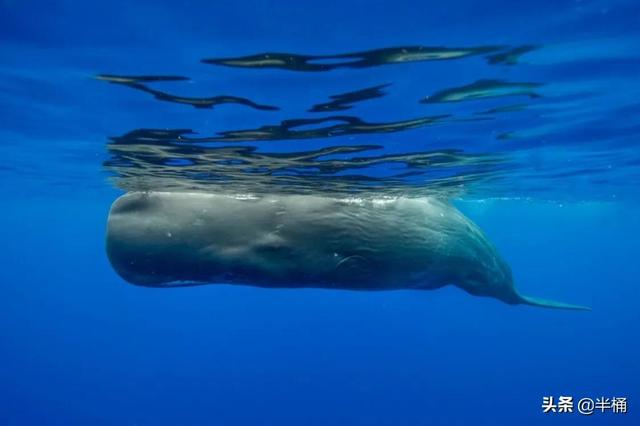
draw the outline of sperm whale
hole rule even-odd
[[[237,284],[273,288],[317,288],[363,290],[430,290],[453,284],[473,295],[493,297],[509,304],[523,304],[543,307],[582,310],[589,308],[521,295],[515,288],[510,268],[479,228],[448,202],[434,198],[344,199],[310,195],[289,195],[233,196],[218,194],[171,192],[131,192],[120,197],[112,204],[107,223],[106,251],[113,268],[125,280],[133,284],[155,287],[167,287],[213,283]]]

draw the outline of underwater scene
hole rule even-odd
[[[538,425],[640,425],[640,119],[640,3],[633,0],[500,1],[336,0],[148,1],[0,0],[0,196],[0,259],[0,425]]]

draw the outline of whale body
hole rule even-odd
[[[401,289],[430,290],[453,284],[474,295],[492,297],[507,303],[569,309],[589,309],[584,307],[519,295],[514,286],[511,270],[479,228],[448,202],[429,197],[382,199],[345,199],[308,195],[267,195],[256,197],[242,197],[203,193],[161,192],[130,192],[118,198],[111,207],[107,227],[106,250],[112,266],[121,277],[132,284],[155,287],[167,287],[215,283],[236,284],[275,288],[319,288],[361,290],[396,290]]]

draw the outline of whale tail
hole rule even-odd
[[[532,306],[548,308],[572,310],[589,311],[592,309],[586,306],[577,305],[554,301],[541,298],[519,295],[520,303]]]

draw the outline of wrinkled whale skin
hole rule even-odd
[[[581,307],[520,296],[514,288],[511,270],[477,226],[449,203],[433,198],[343,199],[306,195],[268,195],[257,197],[236,197],[216,194],[165,192],[132,192],[121,196],[112,204],[107,227],[107,253],[113,267],[122,278],[133,284],[161,287],[213,283],[239,284],[277,288],[305,287],[358,290],[432,289],[453,284],[474,295],[494,297],[510,304],[524,303],[533,305],[577,309]]]

